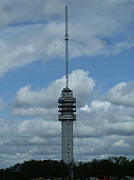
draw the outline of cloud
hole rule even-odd
[[[18,126],[18,133],[21,135],[25,134],[25,136],[28,136],[30,134],[32,138],[32,134],[33,136],[32,140],[35,144],[37,141],[37,140],[41,140],[41,138],[47,138],[56,137],[60,136],[60,132],[58,131],[59,127],[59,124],[57,120],[53,121],[47,121],[47,119],[45,120],[37,118],[39,119],[36,119],[36,118],[31,121],[32,120],[25,120],[21,122]],[[45,143],[45,139],[44,140]]]
[[[114,104],[119,105],[132,106],[133,108],[134,104],[134,99],[133,101],[134,93],[134,83],[132,82],[122,82],[116,85],[108,91],[104,97],[104,99],[108,100],[109,101]]]
[[[105,102],[101,101],[97,104],[100,104],[96,106],[96,101],[95,104],[92,100],[91,106],[85,105],[87,106],[82,107],[78,113],[77,118],[78,116],[78,124],[83,118],[83,126],[85,126],[85,130],[89,127],[94,129],[94,134],[96,134],[91,136],[97,138],[110,136],[114,135],[121,136],[133,136],[133,131],[134,125],[133,121],[132,108],[128,108],[124,106],[120,107],[120,106],[113,105],[108,102]],[[90,134],[89,132],[89,136],[90,138]],[[79,126],[81,127],[80,123]],[[87,132],[89,131],[84,131]],[[104,105],[105,103],[105,107]],[[107,107],[106,105],[107,103]]]
[[[120,140],[114,143],[113,146],[118,147],[128,147],[129,145],[129,144],[124,142],[124,140],[120,139]]]
[[[62,77],[64,78],[58,79],[50,84],[46,89],[39,90],[37,91],[31,90],[31,88],[29,85],[21,88],[21,89],[17,91],[15,103],[14,101],[12,109],[12,114],[15,116],[45,116],[45,115],[49,116],[49,114],[56,116],[57,108],[57,103],[58,99],[61,95],[59,94],[65,85],[65,77]],[[74,90],[74,96],[78,99],[77,103],[78,107],[84,106],[82,105],[86,102],[87,102],[91,95],[95,86],[95,80],[94,80],[88,76],[90,74],[89,73],[82,70],[75,70],[70,74],[69,79],[70,88]]]
[[[1,117],[0,122],[1,126],[0,131],[1,138],[0,143],[0,158],[2,162],[0,167],[6,167],[18,162],[22,162],[29,159],[41,159],[43,158],[48,159],[53,158],[60,159],[60,153],[59,155],[60,147],[60,138],[61,130],[60,124],[57,120],[53,121],[48,121],[48,119],[46,118],[36,118],[29,120],[23,120],[19,121],[2,119]],[[54,154],[53,156],[53,152],[55,152]]]
[[[1,17],[0,22],[0,64],[0,77],[11,69],[29,64],[35,61],[46,61],[57,57],[62,58],[64,54],[64,5],[68,3],[69,11],[69,36],[70,40],[69,49],[69,55],[71,59],[83,56],[94,56],[100,54],[106,55],[117,54],[126,49],[133,47],[133,33],[131,29],[133,21],[134,4],[133,0],[99,0],[83,1],[79,0],[75,1],[68,1],[56,0],[52,1],[46,0],[22,0],[18,2],[18,0],[1,0],[0,13]],[[134,116],[133,106],[134,86],[133,82],[122,82],[116,85],[103,95],[99,95],[98,98],[93,98],[94,89],[97,82],[92,78],[88,72],[81,70],[75,70],[70,74],[69,85],[77,99],[77,120],[74,124],[74,150],[75,160],[90,160],[94,158],[99,158],[110,155],[126,155],[131,158],[134,150],[133,142]],[[0,118],[0,122],[1,126],[0,131],[0,151],[1,167],[6,167],[18,162],[31,159],[61,159],[61,122],[58,122],[58,116],[57,101],[60,95],[61,90],[65,85],[65,76],[52,82],[47,88],[35,90],[30,84],[20,88],[16,93],[16,96],[10,108],[13,117],[8,119]],[[0,99],[0,109],[2,109],[4,104],[2,99]]]
[[[0,38],[0,50],[1,58],[0,62],[1,62],[0,72],[0,76],[1,76],[6,73],[9,69],[18,67],[30,63],[34,61],[41,60],[41,59],[45,61],[49,59],[54,58],[63,54],[63,40],[60,39],[63,37],[59,37],[59,33],[62,31],[63,27],[63,23],[59,23],[53,22],[48,24],[44,27],[43,25],[31,25],[16,27],[11,27],[7,28],[7,32],[3,31]],[[57,29],[58,26],[58,31],[53,31],[53,29]]]
[[[58,0],[53,1],[43,0],[36,1],[36,0],[29,1],[23,0],[19,1],[15,0],[2,0],[0,8],[0,16],[1,14],[0,26],[4,28],[1,29],[0,42],[0,51],[1,57],[0,61],[1,65],[0,72],[0,76],[2,76],[12,68],[16,68],[40,59],[44,61],[58,57],[63,57],[64,51],[64,5],[67,3],[69,7],[69,25],[70,47],[69,51],[71,59],[83,56],[92,56],[100,54],[107,55],[120,53],[123,50],[133,47],[133,34],[130,27],[133,20],[134,5],[134,1],[114,1],[102,0],[101,2],[97,0],[91,1],[84,0],[84,3],[80,0],[76,2],[69,2]]]
[[[57,100],[59,96],[59,93],[64,86],[64,77],[53,82],[46,88],[38,91],[32,90],[30,86],[23,87],[17,92],[15,102],[11,107],[14,115],[24,117],[18,121],[12,120],[0,119],[1,127],[0,133],[1,137],[0,144],[0,157],[2,162],[2,166],[5,167],[15,163],[30,159],[60,159],[61,149],[61,122],[58,122],[58,110],[53,106],[57,106]],[[133,111],[133,107],[122,104],[118,105],[107,100],[95,99],[89,103],[95,85],[95,81],[89,77],[89,73],[81,70],[76,70],[70,74],[70,86],[74,91],[75,97],[80,98],[82,103],[77,108],[77,120],[74,124],[74,155],[75,160],[90,160],[94,158],[101,158],[113,155],[125,155],[131,158],[134,150],[133,141],[134,136],[133,133],[134,126],[133,119],[134,115]],[[129,87],[129,83],[125,83],[125,87]],[[79,84],[76,80],[76,76],[79,80]],[[82,88],[78,88],[81,83]],[[85,84],[89,88],[84,88]],[[122,87],[118,90],[122,92]],[[28,119],[24,116],[29,116],[29,119]],[[116,84],[117,88],[120,84]],[[80,95],[84,94],[84,96]],[[41,117],[34,117],[39,116]]]
[[[95,85],[95,81],[89,77],[89,73],[82,70],[76,70],[71,73],[69,78],[70,86],[74,91],[74,95],[82,102],[77,106],[77,120],[74,124],[74,155],[76,160],[90,160],[94,158],[101,158],[105,156],[116,155],[125,155],[131,158],[134,148],[133,143],[132,143],[134,135],[133,134],[134,125],[133,120],[134,115],[133,111],[133,107],[122,104],[115,104],[107,99],[102,99],[106,96],[104,95],[98,99],[90,100]],[[8,131],[10,135],[5,141],[1,142],[1,153],[5,152],[9,157],[8,158],[13,164],[13,157],[20,162],[24,159],[40,159],[44,158],[53,159],[60,159],[61,149],[61,122],[58,122],[58,115],[57,102],[59,95],[59,93],[65,85],[65,77],[53,81],[47,88],[36,91],[29,86],[23,87],[17,91],[15,100],[11,108],[13,115],[25,118],[16,122],[12,123],[12,129],[16,129],[14,132]],[[126,83],[124,87],[119,83],[115,87],[122,87],[129,88],[130,84]],[[117,93],[121,94],[123,88],[119,88]],[[12,152],[13,156],[10,155],[9,150]],[[31,119],[26,119],[25,116],[27,116]],[[4,163],[8,164],[9,160]],[[7,145],[10,149],[7,150]],[[39,116],[41,117],[34,117]]]
[[[37,0],[33,0],[25,1],[27,0],[22,0],[18,2],[17,0],[2,0],[1,3],[0,9],[2,19],[1,17],[0,23],[1,27],[3,27],[9,24],[20,24],[26,22],[35,22],[40,21],[44,19],[47,19],[56,15],[61,15],[61,12],[64,7],[64,3],[62,1],[56,0],[51,3],[49,0],[44,0],[46,1],[41,0],[35,1]]]
[[[85,24],[87,16],[87,12],[90,16],[91,20],[86,22],[91,24],[96,25],[96,22],[100,22],[100,28],[102,28],[101,24],[104,20],[105,17],[105,23],[103,27],[107,27],[108,24],[108,20],[112,20],[109,23],[112,22],[112,29],[109,29],[109,31],[113,30],[115,27],[119,27],[123,23],[117,23],[120,21],[118,20],[127,22],[132,20],[133,8],[133,0],[127,0],[129,1],[121,0],[102,0],[101,2],[98,0],[91,1],[85,0],[84,3],[80,0],[76,2],[72,2],[59,0],[52,1],[46,0],[45,1],[41,0],[35,1],[37,0],[33,0],[25,1],[27,0],[22,0],[18,2],[17,0],[2,0],[1,3],[1,24],[21,23],[28,21],[36,21],[46,19],[54,19],[54,16],[59,19],[62,15],[63,17],[65,3],[66,4],[67,4],[69,8],[70,14],[73,20],[77,17],[77,19],[84,20],[83,23]],[[124,15],[123,10],[125,10],[126,14]],[[113,8],[115,13],[113,15]],[[96,20],[95,22],[94,20],[95,18]],[[97,28],[96,31],[98,31]]]

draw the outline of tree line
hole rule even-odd
[[[0,179],[3,180],[29,180],[33,178],[43,177],[46,179],[51,178],[59,178],[63,179],[67,178],[72,171],[75,179],[79,179],[77,178],[84,179],[88,179],[91,177],[96,177],[101,178],[112,177],[117,180],[123,178],[121,177],[129,176],[134,177],[134,160],[130,160],[125,157],[121,156],[119,157],[111,157],[104,159],[99,160],[95,159],[89,162],[84,162],[76,163],[68,165],[66,164],[62,161],[50,160],[35,160],[25,161],[24,163],[20,164],[18,163],[11,167],[5,169],[1,169],[0,172]]]

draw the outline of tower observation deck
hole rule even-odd
[[[73,92],[68,86],[68,39],[68,10],[66,5],[65,10],[66,23],[65,30],[65,46],[66,64],[66,86],[62,91],[61,96],[58,100],[59,106],[59,111],[58,120],[61,121],[62,125],[62,159],[65,163],[69,164],[73,162],[73,121],[77,120],[76,119],[76,113],[75,115],[76,110],[76,106],[75,104],[76,102],[76,98],[73,97]]]

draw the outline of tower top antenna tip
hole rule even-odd
[[[66,5],[65,7],[65,49],[66,63],[66,88],[68,88],[68,39],[69,41],[68,36],[68,9]]]

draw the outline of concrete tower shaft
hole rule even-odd
[[[62,122],[62,159],[65,163],[69,164],[69,163],[73,162],[73,121],[66,121]]]
[[[76,119],[76,116],[75,111],[76,113],[76,108],[75,104],[76,102],[76,98],[73,97],[73,91],[68,88],[63,88],[61,96],[58,101],[59,105],[59,121],[62,121],[62,160],[66,163],[68,164],[73,162],[73,121],[77,120]]]

